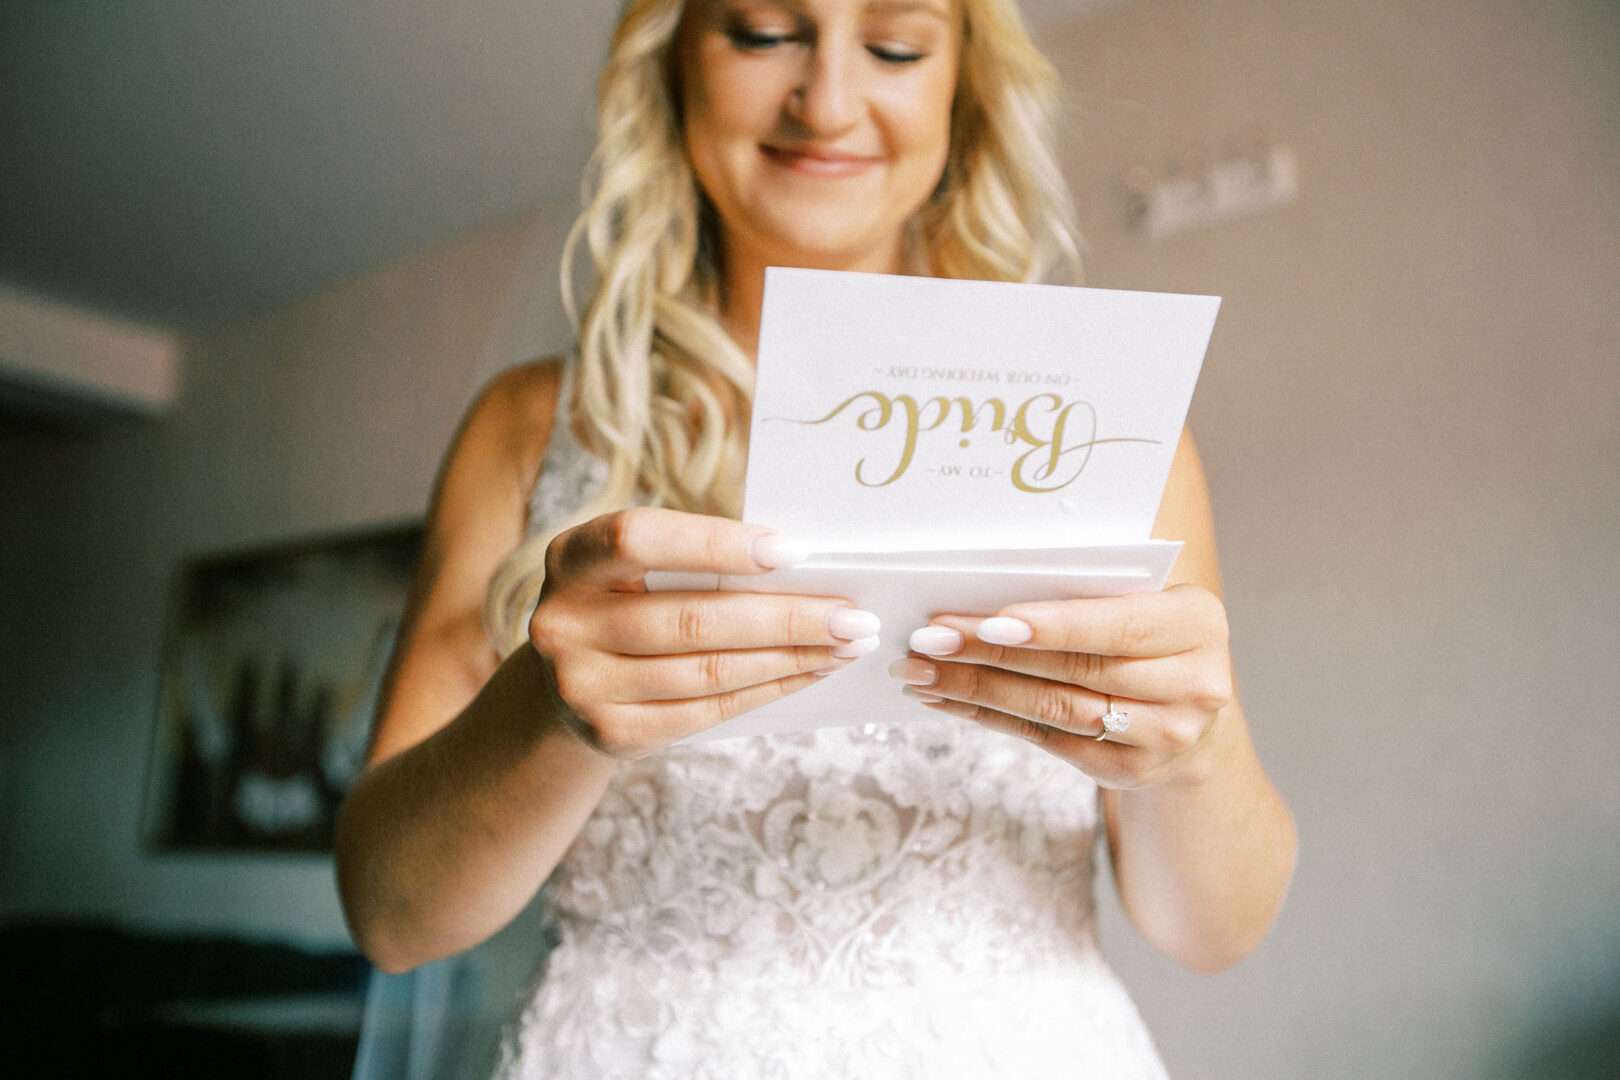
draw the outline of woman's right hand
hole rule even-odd
[[[797,562],[791,545],[764,529],[728,519],[657,508],[632,508],[604,515],[559,534],[548,547],[545,584],[528,629],[560,706],[560,722],[594,750],[618,759],[636,758],[815,683],[821,676],[875,649],[878,619],[839,598],[715,591],[647,592],[644,577],[653,570],[733,575],[762,574]]]

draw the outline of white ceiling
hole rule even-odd
[[[573,198],[590,141],[592,84],[618,4],[615,0],[483,0],[455,5],[424,0],[282,0],[241,3],[212,0],[130,0],[104,3],[15,0],[0,6],[0,283],[161,326],[182,329],[275,302],[314,286],[403,257],[545,200]],[[1021,0],[1032,25],[1045,29],[1109,6],[1118,0]]]

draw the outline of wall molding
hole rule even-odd
[[[0,285],[0,394],[35,408],[99,412],[161,414],[174,406],[179,394],[181,343],[177,335],[76,308]]]

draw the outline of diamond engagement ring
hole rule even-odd
[[[1107,704],[1107,710],[1100,720],[1102,731],[1095,737],[1096,741],[1104,741],[1109,734],[1115,734],[1125,731],[1128,727],[1130,722],[1128,714],[1124,711],[1115,709],[1111,696],[1106,698]]]

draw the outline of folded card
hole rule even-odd
[[[939,612],[985,615],[1015,601],[1106,596],[1161,589],[1181,544],[1163,542],[1038,553],[1043,557],[1023,567],[1007,564],[985,569],[921,561],[914,565],[879,561],[863,564],[848,556],[815,556],[799,566],[762,575],[726,576],[662,573],[657,587],[665,589],[726,590],[844,597],[879,616],[882,624],[878,649],[816,684],[694,736],[690,741],[855,724],[898,722],[928,714],[919,703],[905,696],[886,670],[893,660],[907,655],[909,634]]]
[[[1148,538],[1218,308],[1219,298],[1050,286],[772,268],[767,271],[747,475],[745,519],[799,538],[819,551],[1073,546],[1137,541]]]
[[[808,689],[711,729],[699,738],[898,720],[921,713],[886,675],[888,663],[905,654],[908,635],[935,613],[986,614],[1015,601],[1111,595],[1162,588],[1180,545],[1149,537],[1220,301],[1212,297],[775,268],[767,270],[743,517],[806,543],[816,554],[802,566],[758,576],[652,575],[649,588],[717,588],[841,596],[881,617],[880,649]]]

